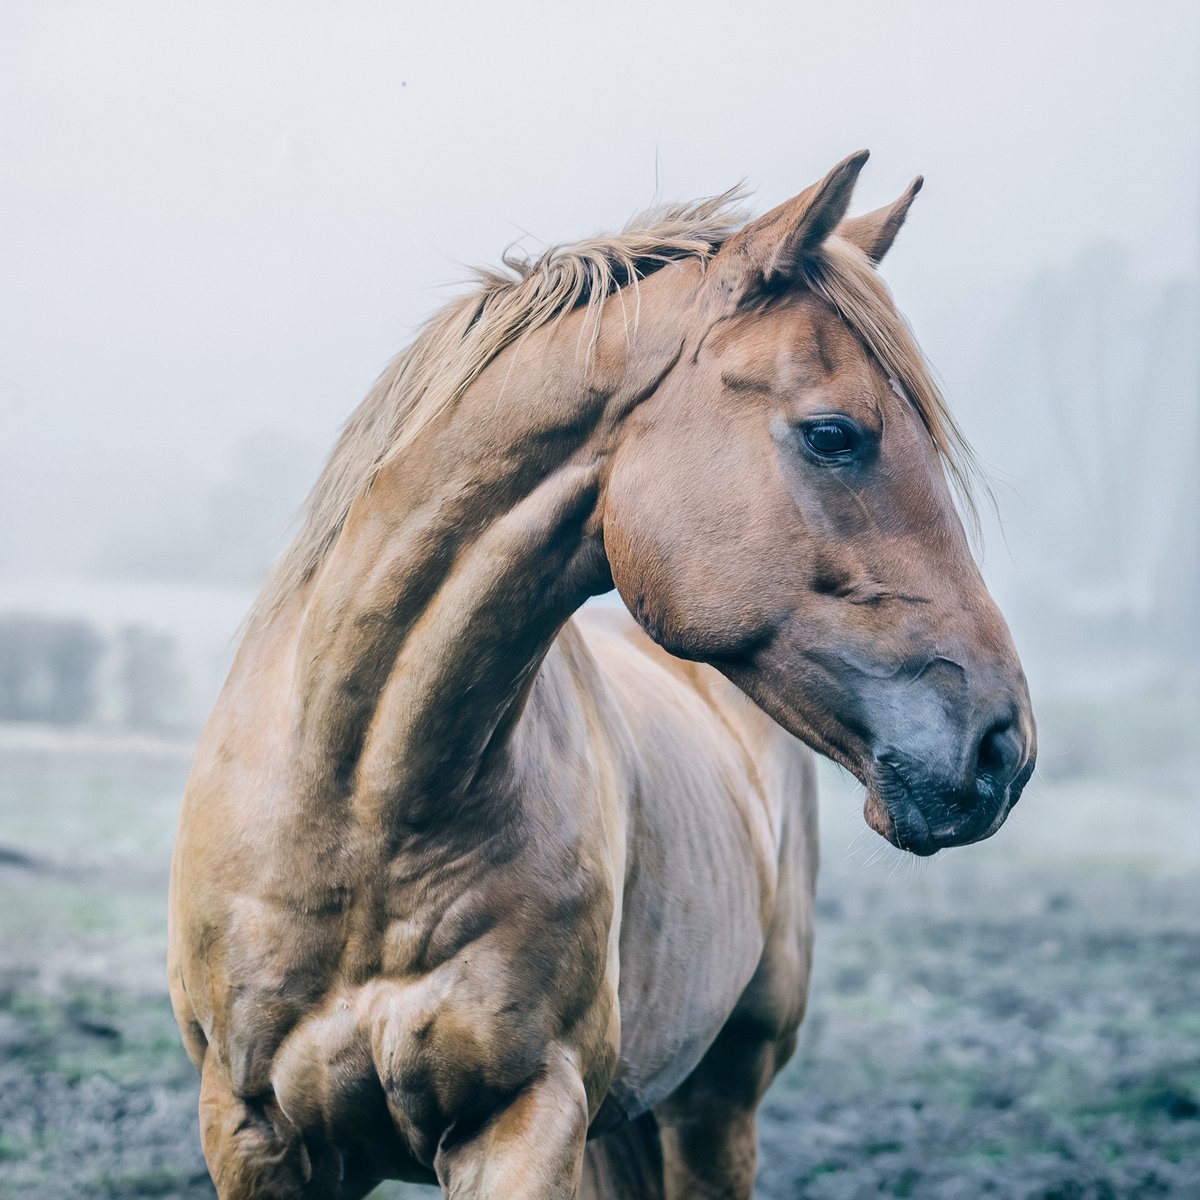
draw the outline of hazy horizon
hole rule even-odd
[[[986,569],[1003,598],[1062,562],[1104,565],[1109,549],[1072,546],[1098,489],[1153,489],[1125,506],[1138,521],[1173,529],[1200,436],[1195,330],[1200,222],[1200,111],[1196,91],[1200,12],[1192,3],[1159,3],[1150,17],[1118,4],[882,6],[860,2],[811,13],[763,4],[650,8],[611,4],[590,13],[548,5],[425,7],[300,5],[8,4],[0,16],[0,199],[6,287],[1,293],[0,580],[83,576],[254,580],[345,420],[382,366],[465,275],[464,263],[493,263],[515,238],[530,248],[615,227],[654,199],[710,195],[746,178],[758,212],[802,188],[859,145],[873,150],[853,205],[857,212],[891,200],[917,172],[928,181],[884,270],[994,483],[1005,533],[988,535]],[[1150,406],[1163,454],[1118,471],[1127,421],[1136,444],[1147,436],[1139,405]],[[1121,571],[1153,570],[1155,534]]]

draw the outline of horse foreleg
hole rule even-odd
[[[752,1200],[757,1162],[756,1109],[778,1066],[790,1053],[790,1044],[781,1045],[755,1027],[740,1028],[736,1022],[728,1026],[679,1090],[655,1110],[661,1142],[666,1200]]]
[[[574,1200],[579,1196],[588,1116],[586,1096],[578,1068],[566,1050],[553,1051],[541,1071],[519,1093],[480,1126],[464,1134],[452,1127],[442,1139],[434,1162],[437,1174],[446,1196],[456,1200]]]
[[[581,1194],[582,1200],[664,1200],[662,1153],[658,1129],[653,1113],[648,1113],[588,1143]]]

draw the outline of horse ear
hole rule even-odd
[[[889,250],[905,220],[913,200],[923,185],[923,177],[917,176],[902,195],[890,205],[857,217],[843,220],[836,230],[837,234],[863,250],[873,262],[878,263]]]
[[[741,293],[778,290],[795,281],[804,258],[833,232],[845,215],[856,179],[870,153],[862,149],[841,161],[821,180],[752,223],[725,244],[717,257],[736,274],[735,290]]]

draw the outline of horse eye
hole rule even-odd
[[[851,439],[848,431],[841,423],[830,421],[818,421],[806,426],[803,431],[804,439],[811,450],[820,455],[839,455],[847,453],[852,447]]]

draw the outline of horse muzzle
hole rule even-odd
[[[1015,722],[990,725],[978,740],[964,770],[950,773],[891,746],[876,753],[868,780],[864,815],[868,825],[898,847],[924,857],[945,848],[980,841],[996,833],[1015,805],[1035,768],[1036,750],[1021,735]]]

